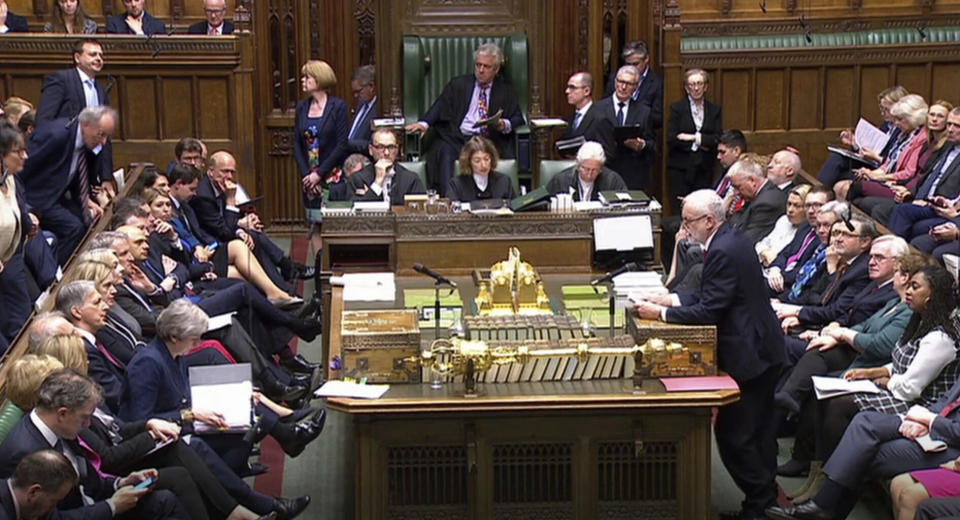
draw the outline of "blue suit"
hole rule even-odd
[[[106,32],[112,34],[135,34],[126,23],[127,12],[109,17],[106,26]],[[144,11],[142,14],[142,28],[145,35],[162,34],[166,34],[166,28],[164,23]]]
[[[762,517],[764,509],[775,502],[777,495],[775,475],[777,449],[775,435],[776,423],[770,419],[769,412],[773,407],[774,390],[784,358],[782,331],[766,296],[766,285],[751,240],[725,223],[715,233],[709,245],[704,262],[700,290],[677,293],[683,305],[669,308],[665,312],[666,321],[672,323],[716,325],[718,338],[717,347],[718,368],[730,374],[740,387],[740,402],[719,408],[715,430],[720,456],[737,485],[746,495],[743,505],[744,517]]]
[[[39,217],[43,228],[54,233],[57,239],[57,260],[63,266],[79,244],[87,230],[83,215],[87,208],[81,208],[77,167],[71,169],[79,123],[63,119],[57,119],[38,128],[30,137],[28,147],[29,156],[20,175],[26,191],[27,201]],[[107,150],[103,148],[98,155],[83,146],[81,153],[85,154],[90,187],[98,184],[96,174]]]
[[[369,156],[369,147],[372,135],[371,123],[377,116],[376,99],[371,99],[372,104],[363,116],[362,120],[356,123],[356,127],[354,130],[354,123],[359,111],[355,113],[353,119],[351,119],[348,131],[352,130],[353,134],[348,134],[348,153],[360,153]]]

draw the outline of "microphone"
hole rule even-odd
[[[633,271],[638,269],[638,264],[635,262],[629,262],[618,269],[614,271],[608,273],[601,277],[590,282],[591,285],[594,286],[610,281],[617,276],[626,272]]]
[[[413,263],[413,269],[418,272],[426,275],[434,279],[439,283],[443,283],[448,285],[451,287],[456,288],[457,284],[453,281],[427,267],[420,263]]]

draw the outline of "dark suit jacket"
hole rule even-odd
[[[761,375],[769,368],[782,364],[784,360],[784,339],[778,320],[769,303],[762,273],[752,243],[741,233],[724,224],[714,234],[705,258],[700,291],[683,291],[677,293],[683,305],[667,308],[666,321],[672,323],[717,325],[717,352],[718,368],[728,373],[741,384]]]
[[[507,176],[496,171],[489,172],[488,184],[485,190],[480,191],[474,180],[472,175],[455,175],[451,180],[447,192],[450,199],[465,202],[483,199],[514,199],[516,195],[511,179]]]
[[[559,193],[569,193],[572,187],[574,201],[580,201],[580,195],[579,178],[576,165],[561,172],[553,177],[547,185],[547,190],[551,195],[555,195]],[[627,189],[626,183],[618,173],[604,166],[600,173],[595,180],[591,194],[590,200],[599,200],[599,193],[603,191],[608,191],[612,190],[623,191]]]
[[[770,181],[766,181],[753,199],[745,204],[743,208],[731,218],[731,224],[750,238],[755,244],[772,231],[778,218],[785,213],[787,194]]]
[[[237,224],[240,216],[238,211],[232,211],[227,209],[224,195],[215,191],[210,175],[204,175],[199,181],[196,195],[188,202],[193,210],[201,228],[222,243],[228,242],[236,237]]]
[[[81,481],[87,494],[97,502],[91,506],[85,507],[78,487],[74,487],[59,505],[61,518],[67,518],[89,520],[110,520],[113,516],[110,506],[104,501],[113,495],[114,479],[101,478],[94,467],[82,454],[78,452],[79,462],[86,465],[85,477]],[[0,447],[0,475],[7,477],[11,476],[18,463],[27,455],[39,450],[52,448],[32,421],[28,413],[14,426]]]
[[[663,78],[650,67],[648,67],[648,71],[646,76],[641,82],[634,96],[634,99],[650,108],[650,121],[651,125],[654,129],[658,129],[662,128],[663,118]],[[611,96],[615,90],[615,81],[618,68],[613,68],[608,78],[604,94],[605,97]]]
[[[369,146],[371,143],[372,130],[371,129],[371,122],[378,116],[376,104],[378,99],[374,99],[371,108],[367,111],[359,125],[353,138],[349,138],[349,132],[358,113],[359,112],[355,112],[348,125],[348,145],[349,153],[360,153],[369,156]]]
[[[854,297],[854,301],[851,307],[841,316],[836,320],[843,326],[850,326],[862,323],[893,299],[898,297],[892,283],[888,283],[882,287],[878,287],[876,282],[871,281]]]
[[[207,35],[209,28],[208,22],[204,20],[190,25],[187,32],[188,34]],[[233,23],[228,20],[224,20],[222,26],[222,35],[228,35],[233,34],[235,27]]]
[[[115,417],[111,427],[103,423],[98,416],[93,416],[89,427],[81,431],[79,435],[101,458],[101,468],[108,473],[119,474],[125,474],[129,472],[132,466],[141,459],[156,446],[156,442],[146,429],[146,421],[125,422]]]
[[[142,337],[132,330],[128,328],[116,318],[114,307],[108,310],[108,317],[106,325],[99,330],[96,335],[97,340],[107,349],[111,356],[123,365],[128,364],[137,349],[143,346]]]
[[[691,151],[692,142],[676,140],[679,133],[696,133],[696,128],[691,111],[688,98],[685,97],[671,105],[667,134],[667,142],[668,154],[667,164],[669,169],[685,171],[700,170],[708,170],[712,171],[716,160],[716,151],[719,138],[723,130],[721,107],[704,100],[704,120],[701,130],[701,144],[696,152]]]
[[[64,193],[69,189],[74,201],[78,201],[77,197],[78,180],[75,174],[70,180],[70,168],[73,155],[77,126],[76,121],[67,127],[68,119],[56,119],[48,124],[40,127],[30,136],[28,147],[29,156],[23,170],[19,175],[26,189],[27,201],[41,218],[44,210],[59,202]],[[100,162],[107,151],[105,146],[99,156],[86,149],[82,152],[86,154],[90,186],[98,185],[96,172],[100,171]],[[78,203],[75,208],[80,209]]]
[[[190,407],[190,391],[187,367],[181,358],[174,359],[165,344],[159,338],[137,351],[127,368],[128,382],[120,416],[129,421],[159,418],[180,423],[180,410]]]
[[[129,27],[126,22],[127,12],[122,13],[109,17],[106,26],[106,32],[113,34],[135,34]],[[166,34],[166,29],[165,24],[148,13],[145,10],[142,15],[142,19],[143,31],[145,35],[162,34]]]
[[[347,105],[342,99],[329,95],[321,125],[318,130],[320,143],[320,163],[317,170],[322,175],[341,165],[348,153],[347,140],[349,129],[347,122]],[[304,140],[304,133],[307,129],[309,109],[312,98],[308,98],[299,101],[296,106],[293,144],[294,154],[299,170],[300,176],[304,177],[311,173],[308,161],[306,144]]]
[[[960,192],[960,155],[958,155],[948,167],[936,188],[934,194],[950,198],[955,198]],[[925,192],[924,194],[917,193],[931,175],[936,177],[937,173],[934,168],[940,160],[943,155],[949,153],[949,146],[943,146],[937,154],[927,162],[929,169],[922,174],[912,190],[914,195],[922,197],[926,196]]]
[[[191,242],[190,237],[201,244],[208,245],[218,240],[215,237],[204,230],[200,223],[196,213],[190,203],[181,203],[179,208],[174,207],[174,210],[179,212],[179,218],[175,217],[170,222],[176,230],[182,241]],[[196,244],[191,244],[188,250],[192,251]],[[221,244],[221,247],[226,247],[226,244]]]
[[[13,13],[8,11],[5,23],[7,25],[9,32],[29,32],[29,25],[25,17]]]
[[[405,194],[425,194],[426,190],[418,175],[406,169],[401,164],[394,164],[394,177],[391,184],[390,199],[392,205],[403,205]],[[348,178],[349,188],[346,194],[349,200],[382,200],[382,195],[377,195],[371,188],[362,196],[356,195],[355,190],[372,185],[376,177],[374,164],[369,164]]]
[[[835,275],[830,277],[830,285],[836,280],[837,284],[824,305],[807,305],[802,307],[798,315],[801,322],[806,325],[816,325],[825,324],[844,317],[853,306],[858,296],[862,297],[861,291],[871,283],[868,272],[869,253],[862,253],[856,257],[850,265],[838,279]],[[864,319],[885,303],[891,296],[888,292],[886,297],[877,301],[876,307],[862,315]]]
[[[441,94],[421,119],[429,124],[437,133],[440,138],[459,151],[465,142],[460,126],[470,106],[476,79],[472,73],[450,79]],[[489,136],[496,146],[502,158],[513,158],[515,154],[512,140],[516,130],[525,122],[516,94],[511,86],[498,76],[494,79],[489,93],[488,114],[493,114],[502,108],[504,117],[510,121],[512,128],[508,135],[495,130],[490,132]]]
[[[98,383],[103,388],[103,401],[104,407],[115,413],[119,410],[120,404],[125,391],[126,381],[125,367],[112,361],[94,345],[84,338],[84,344],[88,359],[88,375]]]
[[[583,136],[586,141],[594,141],[601,144],[608,160],[612,159],[617,154],[617,147],[614,138],[612,119],[607,118],[602,116],[598,110],[598,105],[595,101],[582,118],[576,129],[573,125],[574,121],[575,113],[568,118],[569,127],[566,132],[559,138],[562,140],[576,137]]]
[[[643,138],[645,145],[641,151],[636,152],[619,142],[616,143],[616,151],[613,158],[608,158],[606,166],[620,174],[631,189],[645,189],[649,182],[650,165],[656,155],[656,139],[650,121],[650,110],[648,106],[638,101],[629,101],[627,115],[623,126],[640,126],[643,130]],[[618,126],[617,114],[617,105],[613,95],[602,99],[596,103],[600,115],[607,119],[612,128]]]
[[[812,231],[812,226],[805,220],[796,232],[792,241],[783,249],[780,252],[776,258],[770,265],[770,267],[778,267],[784,278],[784,282],[786,286],[791,286],[795,280],[798,270],[805,262],[811,258],[817,246],[820,242],[818,237],[814,236],[802,253],[800,257],[789,271],[786,270],[787,261],[800,251],[809,232]]]

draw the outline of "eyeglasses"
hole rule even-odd
[[[204,9],[207,14],[223,14],[226,10],[225,6],[224,8],[214,9]]]
[[[696,222],[703,219],[709,216],[705,214],[694,218],[690,218],[682,217],[682,223],[684,226],[688,226],[695,222]]]
[[[847,238],[864,238],[860,234],[853,232],[838,229],[831,232],[831,238],[838,238],[842,237]]]
[[[566,90],[575,90],[585,88],[584,86],[579,86],[571,84],[569,84],[566,86]]]
[[[394,151],[398,150],[399,146],[395,144],[386,145],[380,144],[372,144],[371,146],[375,149],[381,151]]]
[[[636,81],[626,81],[618,78],[615,80],[617,84],[628,86],[635,86],[639,83]]]

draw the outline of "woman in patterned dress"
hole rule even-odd
[[[345,101],[329,94],[328,90],[336,84],[336,76],[329,64],[320,60],[310,60],[301,67],[301,87],[309,96],[297,103],[294,132],[294,156],[298,166],[307,214],[307,221],[311,224],[310,237],[315,252],[320,252],[320,210],[323,199],[323,188],[338,180],[340,166],[349,151],[347,145],[348,128],[347,121],[347,105]]]

